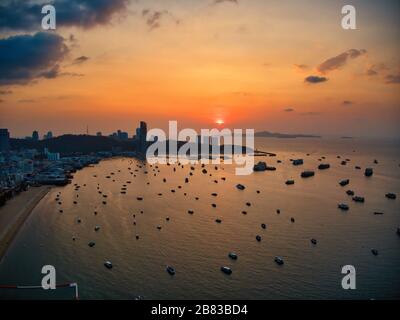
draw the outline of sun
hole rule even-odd
[[[223,125],[224,124],[224,120],[220,119],[218,119],[214,122],[219,125]]]

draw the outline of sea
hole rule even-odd
[[[257,149],[275,153],[275,157],[256,157],[256,161],[265,161],[277,171],[256,172],[246,176],[235,175],[235,164],[207,165],[152,165],[134,158],[111,158],[77,172],[71,184],[64,187],[54,187],[38,204],[18,233],[0,264],[0,285],[40,286],[43,278],[42,269],[45,265],[55,266],[57,284],[78,283],[79,299],[217,299],[255,299],[400,299],[400,237],[397,233],[400,223],[400,199],[387,199],[386,193],[400,194],[400,140],[333,139],[290,139],[256,138]],[[65,287],[54,290],[32,289],[0,289],[0,299],[75,299],[74,288]],[[354,266],[356,289],[344,289],[342,267]],[[347,189],[366,199],[364,203],[354,202]],[[315,170],[315,177],[301,178],[301,171]],[[364,170],[368,167],[374,168],[373,177],[365,177]],[[294,166],[291,159],[304,159],[304,165]],[[331,164],[328,170],[317,170],[320,163]],[[344,212],[337,207],[339,203],[348,204],[349,210]],[[231,268],[232,274],[221,273],[222,265]],[[166,271],[167,265],[175,268],[175,276]],[[338,182],[349,178],[349,185],[342,187]],[[281,257],[285,263],[279,266],[274,257]],[[108,260],[114,266],[110,270],[103,265]],[[236,253],[236,261],[230,258],[228,253]],[[294,179],[294,185],[284,184],[289,179]],[[246,187],[239,191],[237,183]]]

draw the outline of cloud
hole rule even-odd
[[[400,84],[400,73],[396,74],[390,74],[385,77],[385,82],[388,84]]]
[[[85,56],[81,56],[73,60],[72,65],[82,64],[83,63],[90,59],[89,57]]]
[[[349,100],[345,100],[341,103],[344,105],[348,105],[346,106],[354,104],[354,102]]]
[[[325,74],[331,71],[336,70],[342,67],[346,64],[349,59],[355,59],[360,56],[364,55],[367,51],[363,49],[359,50],[355,49],[351,49],[349,50],[344,52],[332,58],[328,59],[322,63],[318,66],[317,65],[317,69],[320,73]]]
[[[161,27],[161,20],[165,17],[167,17],[177,24],[179,24],[180,20],[175,17],[172,13],[167,10],[157,11],[158,10],[144,9],[142,11],[142,17],[144,17],[146,21],[147,26],[148,26],[150,31],[158,28]]]
[[[308,83],[315,84],[324,82],[328,81],[328,78],[324,77],[316,76],[312,76],[312,75],[307,77],[303,80]]]
[[[4,39],[0,39],[0,85],[26,84],[35,79],[42,78],[53,78],[57,77],[59,70],[58,63],[62,61],[69,51],[68,47],[65,44],[64,38],[54,33],[39,32],[33,35],[22,35],[12,36]]]
[[[40,13],[43,5],[51,3],[56,7],[56,16],[57,26],[75,26],[85,28],[90,28],[95,26],[108,24],[117,13],[121,13],[127,10],[127,6],[130,0],[56,0],[52,1],[44,0],[31,1],[25,0],[3,0],[0,6],[0,30],[12,30],[29,31],[38,30],[41,26],[41,21],[44,15]]]
[[[323,114],[320,112],[303,112],[305,113],[300,113],[301,116],[317,116]]]
[[[282,111],[287,112],[293,112],[296,110],[292,108],[287,108]]]
[[[368,67],[366,72],[367,76],[375,76],[382,72],[382,71],[386,71],[388,69],[386,65],[382,63],[378,64],[374,64]]]
[[[294,64],[295,69],[299,70],[300,71],[304,71],[309,69],[309,66],[304,64]]]
[[[239,4],[238,0],[215,0],[211,3],[214,5],[220,4],[223,3],[232,3]]]

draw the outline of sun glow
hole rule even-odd
[[[223,125],[224,124],[224,120],[220,119],[218,119],[214,122],[219,125]]]

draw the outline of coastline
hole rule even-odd
[[[0,208],[0,264],[10,245],[18,233],[20,229],[33,210],[38,204],[48,193],[52,188],[48,186],[42,186],[40,187],[32,187],[28,190],[18,195],[7,202],[4,206]]]

